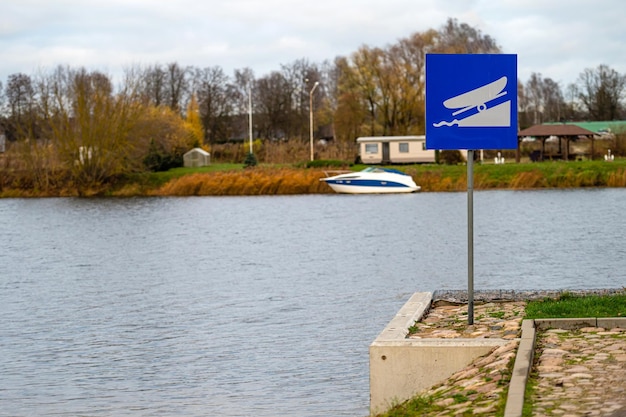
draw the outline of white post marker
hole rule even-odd
[[[249,85],[248,90],[248,99],[249,121],[249,146],[250,148],[249,153],[252,154],[253,152],[253,140],[252,135],[253,137],[252,122],[252,102],[251,85]]]

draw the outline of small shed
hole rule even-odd
[[[210,153],[200,148],[193,148],[187,152],[183,155],[184,165],[186,167],[199,167],[206,166],[210,165]]]

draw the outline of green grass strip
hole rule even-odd
[[[548,299],[533,301],[529,302],[525,309],[527,319],[558,318],[575,318],[598,317],[626,317],[626,294],[605,295],[601,296],[596,295],[582,296],[575,295],[568,293],[563,293],[558,299]]]

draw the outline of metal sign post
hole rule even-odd
[[[474,150],[468,150],[467,155],[467,188],[468,230],[468,325],[473,325],[474,319],[474,279],[473,230],[473,174]]]
[[[438,150],[467,150],[468,230],[468,324],[472,325],[474,321],[474,275],[473,230],[473,167],[475,150],[517,149],[517,56],[504,54],[426,54],[426,148]]]

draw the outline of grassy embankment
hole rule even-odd
[[[132,177],[110,194],[119,196],[132,195],[179,196],[194,195],[252,195],[333,193],[327,185],[318,180],[325,176],[323,168],[303,168],[291,166],[262,166],[246,169],[236,164],[219,164],[203,168],[179,168],[160,173],[143,174]],[[474,164],[474,188],[478,190],[485,189],[525,189],[548,188],[609,187],[626,187],[626,159],[618,159],[611,163],[600,161],[593,161],[526,163],[511,163],[502,165],[486,164]],[[463,191],[467,189],[467,168],[463,165],[454,166],[453,165],[410,165],[395,167],[411,175],[424,192],[441,191]],[[349,167],[346,163],[346,169],[357,170],[363,169],[364,165],[356,165]]]
[[[93,195],[116,196],[184,196],[275,195],[325,193],[333,193],[332,189],[318,179],[325,177],[324,168],[307,168],[303,165],[263,165],[245,169],[242,164],[225,164],[219,163],[203,168],[178,168],[165,172],[133,174],[112,184],[103,185],[93,190],[84,190],[80,194],[68,184],[43,190],[20,188],[21,181],[8,182],[0,190],[0,197],[23,197]],[[499,165],[490,163],[474,165],[474,186],[476,190],[497,189],[577,188],[582,187],[626,187],[626,158],[621,158],[609,163],[602,161],[560,161],[537,163],[510,163]],[[444,165],[426,164],[394,166],[412,176],[423,192],[448,191],[466,191],[467,166],[463,165]],[[346,163],[338,167],[358,171],[366,166]],[[329,170],[338,169],[337,161],[329,161]],[[323,161],[316,161],[318,166],[323,165]]]
[[[626,317],[626,293],[601,296],[594,295],[586,296],[580,296],[564,293],[559,298],[531,301],[526,305],[525,314],[525,319],[554,318],[614,317]],[[386,413],[378,415],[377,417],[419,417],[437,415],[446,411],[446,407],[436,404],[444,398],[437,396],[419,396],[393,408]],[[495,416],[503,416],[506,403],[506,391],[499,400]],[[456,394],[453,399],[455,404],[471,400],[472,393],[465,395]],[[510,379],[511,370],[509,368],[507,378],[501,381],[507,384]],[[532,382],[527,389],[532,390]],[[451,415],[455,414],[451,410]]]

